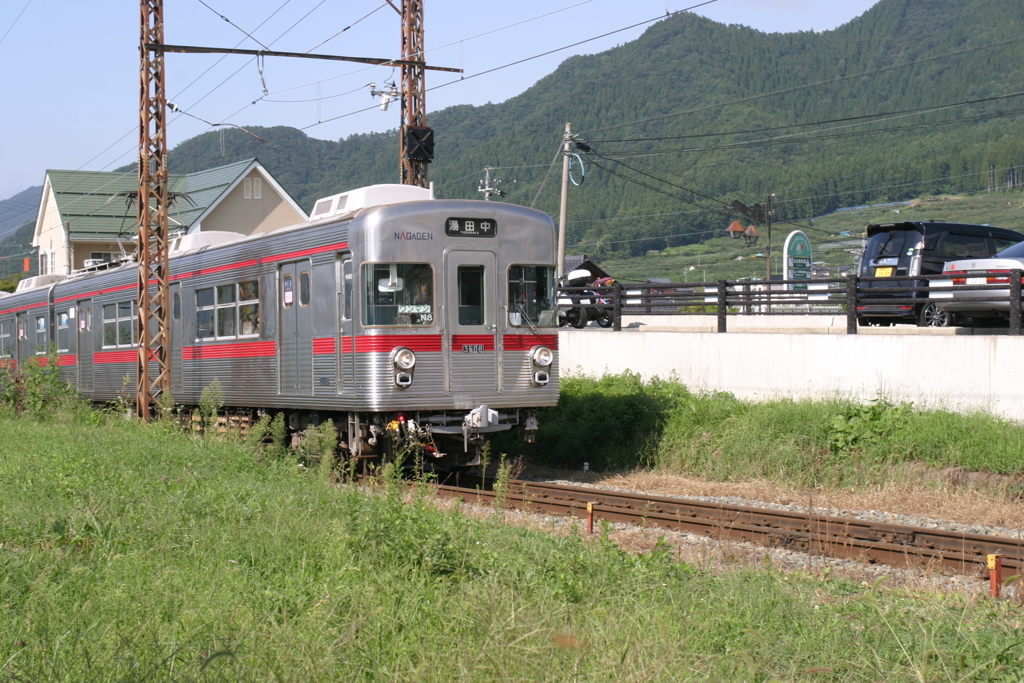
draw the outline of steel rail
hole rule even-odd
[[[742,541],[818,555],[903,567],[939,566],[963,574],[981,576],[987,572],[987,555],[1001,554],[1004,567],[1014,574],[1024,573],[1024,540],[823,515],[812,512],[798,512],[722,504],[574,486],[520,481],[513,481],[506,493],[500,494],[482,487],[437,485],[438,496],[492,505],[500,499],[506,507],[525,511],[586,518],[588,505],[592,506],[595,521],[615,522],[693,533],[718,540]]]

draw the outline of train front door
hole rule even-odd
[[[313,389],[313,331],[311,305],[312,269],[308,260],[281,264],[278,275],[279,341],[279,390],[282,395],[311,396]]]
[[[499,317],[497,309],[497,279],[496,257],[492,251],[448,251],[445,256],[446,307],[445,340],[449,360],[447,392],[472,397],[476,394],[489,395],[500,390],[500,374],[498,366],[500,336],[497,332]]]

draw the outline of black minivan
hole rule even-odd
[[[1024,234],[1015,231],[989,226],[928,221],[924,222],[914,221],[867,225],[867,242],[860,263],[859,273],[861,277],[891,278],[905,278],[921,275],[940,275],[947,261],[969,258],[987,258],[1012,245],[1024,241]],[[922,326],[947,326],[953,323],[952,314],[938,310],[934,302],[924,302],[914,305],[858,305],[858,321],[860,325],[880,324],[885,325],[895,322],[912,322]],[[861,294],[872,299],[893,298],[928,298],[925,292],[904,295],[892,293]],[[883,281],[862,283],[861,290],[873,288],[892,288],[893,284]],[[903,279],[895,281],[895,287],[916,287],[920,281]]]

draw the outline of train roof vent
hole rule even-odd
[[[21,292],[47,286],[65,279],[67,277],[62,274],[48,274],[44,275],[39,275],[21,280],[17,284],[16,292]]]
[[[194,233],[186,234],[172,240],[170,255],[177,255],[244,239],[245,235],[238,233],[226,231],[202,231]]]
[[[364,209],[372,207],[416,201],[430,200],[434,198],[432,188],[422,188],[417,186],[397,184],[378,184],[319,199],[315,204],[309,221],[319,221],[329,218],[335,219],[352,216]]]

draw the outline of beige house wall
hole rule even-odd
[[[85,267],[84,260],[91,258],[91,253],[95,252],[102,253],[111,253],[116,258],[120,256],[121,250],[116,241],[79,242],[77,241],[72,244],[72,270],[78,270]],[[127,254],[133,254],[136,248],[134,243],[130,242],[124,244],[124,249]]]
[[[201,231],[226,231],[249,235],[262,233],[302,222],[304,218],[293,210],[286,200],[278,194],[270,182],[255,169],[245,177],[261,179],[261,198],[244,198],[245,180],[240,181],[202,221]]]
[[[40,254],[46,253],[52,256],[53,264],[49,269],[49,273],[67,273],[68,257],[66,242],[66,236],[54,195],[51,189],[47,186],[45,202],[40,226],[36,232],[36,236],[33,246],[38,247]]]

